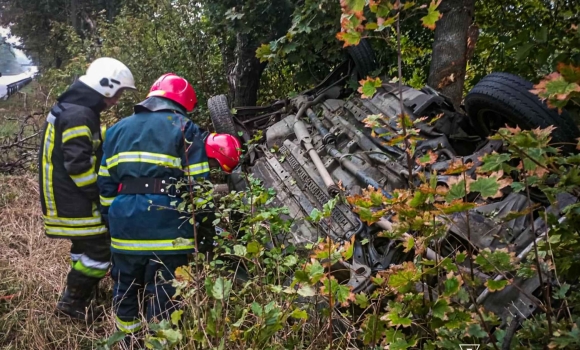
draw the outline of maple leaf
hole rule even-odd
[[[427,154],[419,158],[416,158],[416,163],[422,166],[430,165],[436,162],[438,158],[438,155],[433,152],[432,150],[428,150]]]
[[[382,114],[375,114],[373,115],[368,115],[363,121],[364,124],[365,122],[365,127],[375,129],[373,128],[378,128],[382,126],[381,122],[380,121],[385,119],[385,116]]]
[[[469,191],[469,184],[474,181],[469,177],[467,177],[468,183],[466,187],[465,181],[462,177],[456,176],[454,177],[449,177],[446,184],[450,187],[446,195],[445,199],[447,202],[451,202],[455,200],[464,198],[466,194],[466,190]]]
[[[359,44],[361,39],[362,39],[362,35],[358,32],[341,32],[337,33],[336,38],[341,41],[345,41],[343,47],[354,46],[358,45]]]
[[[477,180],[472,183],[470,187],[471,191],[475,192],[479,192],[484,199],[489,197],[496,198],[501,197],[502,193],[499,189],[499,185],[496,180],[496,179],[492,177],[488,177],[480,176]]]
[[[463,158],[456,158],[449,166],[445,172],[442,174],[447,175],[454,175],[463,173],[467,171],[472,168],[473,164],[471,163],[464,163],[462,159]]]
[[[341,5],[343,8],[347,8],[354,12],[362,12],[364,8],[366,1],[364,0],[341,0]]]
[[[580,67],[577,67],[571,64],[567,65],[561,62],[557,66],[557,71],[563,76],[565,80],[572,83],[576,83],[580,84]]]
[[[543,99],[547,99],[548,108],[558,108],[560,112],[562,108],[566,105],[568,100],[573,93],[580,93],[580,85],[575,82],[568,82],[559,72],[553,72],[547,76],[537,84],[533,86],[535,88],[529,91],[539,96]],[[574,73],[566,72],[573,76]]]
[[[405,237],[405,239],[402,244],[405,249],[404,250],[405,253],[407,253],[413,248],[415,244],[415,240],[413,236],[409,235]]]
[[[349,204],[354,205],[352,206],[367,208],[371,208],[373,205],[372,201],[367,197],[363,195],[355,195],[353,196],[349,196],[346,198]]]
[[[478,172],[483,172],[484,173],[493,171],[497,171],[503,168],[504,164],[511,159],[510,155],[504,153],[500,154],[494,151],[490,154],[488,154],[479,159],[481,161],[485,164],[478,168]]]
[[[370,199],[373,205],[377,207],[382,205],[387,199],[380,190],[373,187],[373,186],[369,185],[367,188],[362,190],[363,196]]]
[[[265,62],[269,60],[272,56],[271,48],[269,44],[262,44],[256,51],[256,58],[260,58],[260,62]]]
[[[462,212],[473,209],[477,206],[475,203],[465,202],[461,199],[457,199],[448,204],[444,204],[434,203],[434,206],[442,212],[447,215],[455,213]]]
[[[175,279],[179,281],[181,281],[188,282],[193,280],[193,274],[191,270],[191,266],[181,266],[183,267],[178,267],[175,271]]]
[[[442,15],[437,9],[440,4],[441,4],[442,0],[437,0],[439,1],[432,0],[428,8],[428,12],[427,15],[420,19],[422,20],[423,26],[432,30],[436,29],[436,23],[442,16]]]
[[[359,215],[360,219],[364,222],[366,222],[369,226],[377,222],[380,218],[384,216],[387,211],[386,209],[381,210],[377,211],[374,212],[367,208],[366,208],[358,207],[360,208],[355,208],[353,211]]]
[[[359,81],[360,87],[358,88],[358,92],[361,93],[361,98],[372,98],[376,92],[377,88],[381,87],[382,83],[381,79],[379,78],[372,78],[368,75],[367,78]]]

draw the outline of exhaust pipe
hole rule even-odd
[[[311,159],[315,165],[318,172],[322,178],[327,188],[328,193],[333,197],[334,197],[340,193],[338,186],[333,181],[331,176],[327,170],[315,149],[314,149],[310,135],[303,121],[297,120],[294,125],[294,131],[296,136],[300,143],[305,149],[308,153]]]

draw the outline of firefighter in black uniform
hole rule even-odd
[[[58,311],[76,319],[83,319],[90,323],[93,319],[92,305],[93,292],[101,279],[105,276],[110,264],[110,238],[99,209],[99,192],[97,184],[97,176],[102,156],[102,145],[104,138],[104,130],[100,122],[100,113],[116,104],[123,92],[128,89],[135,90],[134,79],[130,70],[122,63],[112,58],[104,57],[96,60],[90,65],[86,73],[75,82],[60,96],[48,115],[39,152],[39,176],[40,194],[45,232],[48,237],[70,239],[72,243],[70,252],[71,268],[67,277],[66,286],[56,307]]]

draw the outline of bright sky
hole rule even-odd
[[[8,43],[15,44],[21,44],[20,39],[17,37],[12,36],[14,37],[7,38],[10,32],[10,28],[0,27],[0,36],[2,36],[6,38]],[[20,50],[16,49],[14,49],[16,56],[17,59],[20,64],[25,64],[30,62],[29,58]]]

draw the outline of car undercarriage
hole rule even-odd
[[[323,221],[317,226],[307,218],[314,209],[320,209],[336,195],[355,196],[370,187],[380,191],[387,197],[395,190],[409,188],[409,182],[417,182],[419,173],[436,173],[438,185],[449,186],[449,176],[444,173],[455,160],[474,164],[465,175],[472,176],[484,155],[503,151],[503,142],[486,138],[494,131],[506,124],[528,129],[553,125],[557,127],[552,137],[556,141],[573,141],[580,133],[566,112],[560,115],[530,93],[531,83],[517,76],[506,73],[493,73],[482,79],[465,98],[464,105],[457,109],[449,99],[427,85],[419,90],[396,83],[384,83],[371,98],[364,98],[345,87],[347,78],[362,78],[359,70],[361,57],[367,57],[365,67],[372,63],[372,55],[361,55],[359,51],[329,75],[322,84],[291,99],[281,100],[264,107],[229,106],[225,95],[213,97],[208,103],[216,132],[226,132],[248,141],[256,131],[261,130],[264,136],[261,142],[248,151],[243,163],[229,178],[231,189],[243,191],[246,185],[241,174],[242,170],[261,180],[266,188],[276,188],[276,199],[271,205],[289,207],[288,219],[293,221],[291,243],[298,246],[315,242],[321,237],[330,237],[334,243],[348,242],[355,236],[353,257],[341,266],[351,272],[341,281],[352,287],[354,293],[373,289],[370,277],[392,265],[413,259],[413,251],[406,253],[400,243],[377,234],[392,227],[387,215],[374,225],[365,224],[347,203],[339,202],[332,212],[331,220]],[[498,226],[497,221],[507,217],[510,212],[525,210],[529,202],[525,195],[506,190],[501,198],[487,199],[476,198],[477,207],[469,211],[469,221],[465,212],[452,214],[445,237],[439,240],[440,248],[427,247],[426,257],[433,260],[439,260],[469,246],[476,250],[508,248],[521,261],[531,251],[534,241],[542,238],[548,227],[539,216],[533,223],[529,216],[521,216]],[[530,279],[515,278],[511,285],[498,292],[491,292],[483,286],[479,289],[477,302],[504,319],[517,314],[522,318],[530,317],[538,304],[539,280],[538,276]],[[409,116],[420,138],[410,159],[406,150],[392,143],[392,139],[401,133],[401,112]],[[558,200],[558,208],[549,206],[548,210],[563,221],[562,209],[578,199],[571,195],[562,195]],[[382,115],[382,127],[373,129],[366,127],[369,117]],[[500,280],[504,275],[485,273],[476,269],[474,273],[483,280]],[[417,160],[430,152],[437,157],[434,163],[423,167]],[[539,203],[547,204],[540,194],[532,198]],[[468,270],[469,266],[465,262],[459,267]],[[231,114],[230,107],[237,109],[236,115]]]

